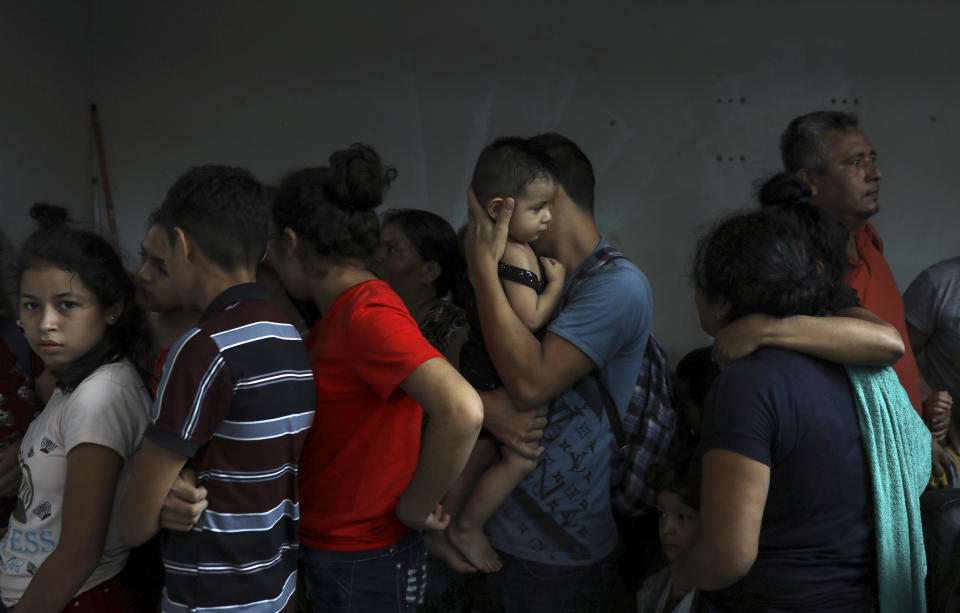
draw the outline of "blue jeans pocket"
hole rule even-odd
[[[309,613],[403,613],[414,612],[422,601],[426,584],[426,552],[421,534],[412,532],[390,547],[363,551],[327,551],[301,546],[301,564]]]

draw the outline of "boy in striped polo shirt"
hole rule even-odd
[[[208,507],[190,532],[170,532],[163,545],[165,581],[162,603],[163,612],[228,610],[249,613],[292,611],[295,607],[298,520],[297,459],[313,418],[315,395],[309,358],[298,332],[267,298],[267,289],[255,283],[255,269],[267,242],[269,206],[261,185],[246,170],[206,165],[186,172],[173,186],[155,217],[168,236],[162,252],[148,255],[162,261],[184,305],[203,310],[198,324],[174,345],[165,365],[143,445],[136,458],[130,485],[122,504],[120,531],[126,542],[139,545],[157,531],[165,497],[184,465],[193,469],[207,493]]]

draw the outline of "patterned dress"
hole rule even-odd
[[[5,446],[22,437],[30,423],[42,407],[36,397],[33,382],[33,376],[38,369],[39,363],[31,352],[23,335],[13,322],[0,311],[0,379],[0,447]],[[0,499],[0,521],[6,526],[8,517],[16,502],[16,497]]]
[[[438,352],[445,354],[451,342],[457,331],[467,325],[467,319],[465,311],[453,303],[446,301],[439,301],[429,310],[418,324],[422,334]]]

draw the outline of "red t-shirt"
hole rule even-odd
[[[300,533],[302,543],[318,549],[344,551],[374,549],[390,546],[410,531],[396,516],[394,508],[416,469],[419,454],[422,408],[398,386],[421,364],[441,355],[426,341],[400,298],[381,280],[371,280],[352,287],[341,293],[314,327],[306,343],[314,374],[317,393],[317,411],[298,464],[301,506]]]
[[[159,348],[152,375],[150,382],[150,386],[151,392],[155,397],[160,380],[162,376],[163,368],[170,352],[170,348]]]
[[[897,328],[903,339],[905,350],[903,357],[893,366],[916,411],[922,416],[922,399],[920,391],[918,371],[906,328],[903,301],[892,272],[883,255],[883,244],[878,234],[869,222],[855,232],[855,239],[861,260],[848,272],[847,284],[857,291],[862,306]]]

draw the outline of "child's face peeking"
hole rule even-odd
[[[538,178],[527,185],[515,201],[515,206],[509,227],[509,237],[516,242],[530,243],[538,239],[552,219],[551,206],[557,190],[557,185],[552,179]]]
[[[103,337],[108,325],[112,324],[121,311],[121,304],[104,310],[96,296],[86,286],[76,274],[51,265],[28,268],[21,277],[20,290],[20,319],[28,342],[33,350],[52,372],[62,371],[89,352]]]
[[[693,542],[699,523],[699,516],[698,511],[687,505],[679,494],[667,491],[660,491],[657,495],[657,506],[659,513],[659,536],[664,553],[668,560],[672,562]]]

